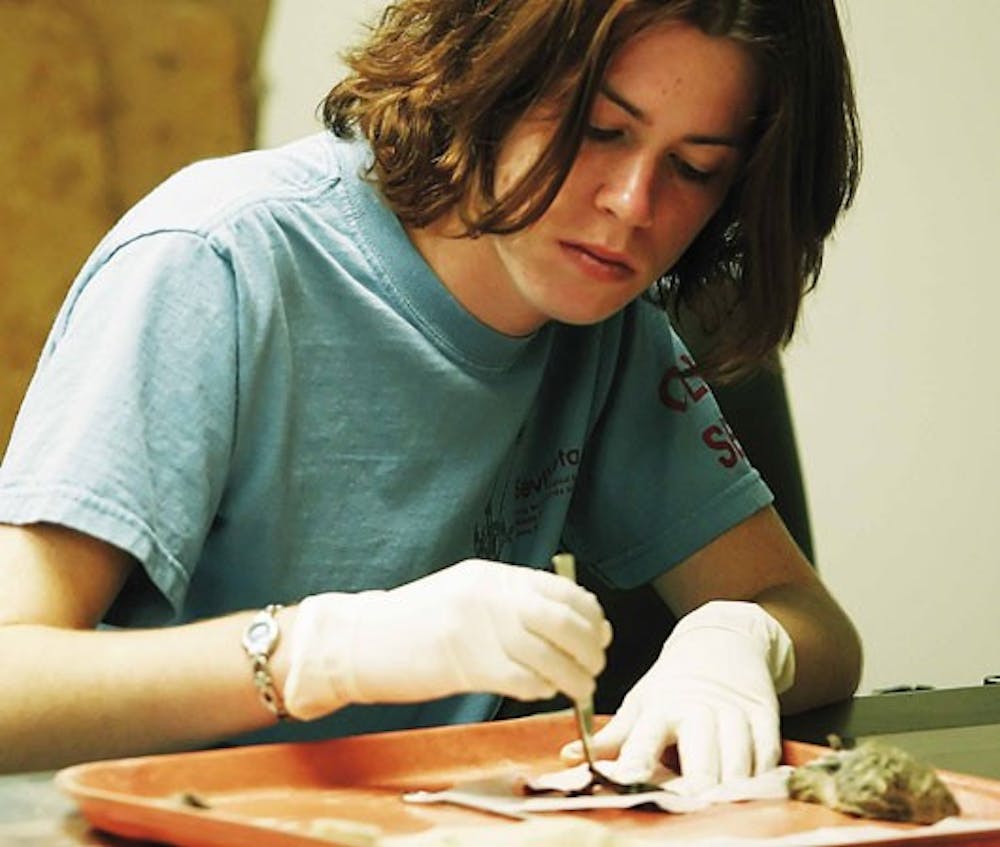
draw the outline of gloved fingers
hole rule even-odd
[[[749,776],[754,773],[755,757],[754,738],[748,716],[743,709],[733,706],[718,705],[715,710],[715,718],[719,755],[719,776],[722,781]]]
[[[595,733],[592,740],[595,754],[604,758],[617,757],[623,744],[634,729],[636,721],[640,713],[637,707],[632,703],[625,702],[604,726]]]
[[[447,574],[448,588],[460,589],[457,595],[452,591],[452,600],[457,602],[467,616],[489,615],[498,634],[526,629],[542,635],[587,666],[596,674],[604,665],[603,649],[610,640],[610,628],[595,597],[584,589],[570,581],[546,571],[482,560],[467,560],[438,573],[443,577]]]
[[[636,782],[647,781],[651,778],[667,747],[679,740],[679,734],[687,718],[658,708],[647,707],[637,713],[621,740],[612,776],[622,782]]]
[[[589,621],[595,626],[606,619],[603,610],[595,595],[583,587],[556,574],[546,571],[532,569],[526,571],[536,583],[539,591],[554,601],[567,605],[583,618]]]
[[[512,668],[521,667],[552,687],[551,697],[557,690],[575,701],[591,698],[595,687],[594,671],[584,666],[574,657],[565,652],[546,638],[529,631],[522,631],[508,640],[505,649]],[[603,667],[603,651],[601,651],[600,664]]]
[[[688,705],[683,711],[677,724],[676,731],[678,754],[682,778],[682,782],[674,788],[692,793],[697,793],[718,783],[721,776],[721,761],[719,737],[715,710],[705,705]]]
[[[753,711],[750,716],[751,730],[753,738],[754,768],[753,774],[758,775],[774,768],[780,763],[782,752],[782,744],[780,734],[780,721],[777,704],[772,708],[760,708]]]
[[[537,602],[522,602],[519,606],[526,626],[543,634],[597,673],[604,667],[603,651],[611,641],[611,628],[597,599],[591,592],[564,578],[546,571],[515,569],[534,588],[533,595]],[[589,655],[581,655],[581,643],[591,650]]]
[[[579,763],[584,757],[583,746],[581,740],[574,740],[564,745],[560,750],[560,759],[564,762],[571,764]]]
[[[524,701],[541,700],[548,699],[555,696],[559,690],[555,684],[545,677],[539,675],[535,670],[516,661],[509,661],[501,674],[497,675],[492,686],[496,693]]]
[[[613,717],[600,729],[595,733],[592,739],[592,750],[597,758],[611,758],[616,757],[623,741],[632,727],[637,711],[634,704],[626,697],[622,705]],[[581,741],[576,740],[564,745],[560,752],[560,757],[566,762],[579,762],[584,758],[584,754]]]
[[[596,620],[585,617],[569,604],[538,594],[522,597],[516,608],[521,627],[540,637],[569,657],[593,678],[603,670],[605,663],[605,648],[610,640],[610,627],[602,616]]]
[[[527,632],[543,641],[552,650],[557,651],[592,680],[602,672],[606,664],[605,641],[601,630],[596,631],[583,625],[579,619],[567,620],[557,611],[549,618],[547,627],[540,621],[529,624],[525,621],[525,628]],[[593,690],[592,685],[587,691],[581,691],[578,687],[572,690],[578,692],[577,698],[589,696]],[[568,689],[564,689],[568,695],[572,692]]]

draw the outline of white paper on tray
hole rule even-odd
[[[781,766],[758,776],[731,780],[696,794],[681,793],[671,788],[672,778],[661,783],[661,790],[634,794],[618,794],[606,792],[573,796],[553,795],[526,795],[518,786],[524,782],[512,776],[492,778],[458,784],[449,789],[433,792],[414,792],[404,795],[403,800],[416,803],[452,803],[511,817],[520,817],[526,814],[608,808],[624,809],[639,806],[655,806],[666,812],[678,814],[697,811],[715,803],[738,802],[755,799],[784,799],[788,797],[786,784],[790,766]],[[587,764],[530,779],[531,785],[586,785],[589,780]]]
[[[523,776],[514,774],[458,784],[449,789],[435,792],[414,792],[403,797],[410,802],[451,803],[524,821],[513,829],[497,826],[498,844],[507,847],[560,847],[568,843],[560,826],[567,826],[566,821],[533,816],[538,813],[607,808],[655,807],[674,814],[697,811],[714,804],[766,799],[786,799],[789,766],[780,766],[761,775],[727,781],[705,791],[693,794],[685,793],[683,781],[667,770],[653,776],[664,790],[630,795],[603,793],[575,796],[525,796]],[[951,817],[931,825],[905,830],[875,822],[846,827],[823,827],[777,837],[762,838],[727,835],[655,840],[656,847],[845,847],[889,841],[921,841],[930,837],[959,833],[996,830],[997,821]],[[588,821],[587,838],[579,841],[581,847],[651,847],[652,843],[640,836],[624,835]],[[590,782],[586,764],[531,778],[531,785],[582,786]],[[481,826],[466,831],[476,836],[467,842],[449,828],[449,840],[426,841],[426,847],[492,847]],[[425,847],[424,842],[399,840],[398,847]],[[397,847],[397,841],[387,840],[384,847]]]

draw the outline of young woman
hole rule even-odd
[[[566,549],[613,586],[654,585],[680,623],[596,743],[623,780],[647,776],[666,745],[677,742],[685,777],[707,782],[769,768],[778,760],[778,705],[793,711],[850,695],[859,676],[860,647],[854,630],[787,533],[701,377],[744,370],[791,336],[803,292],[816,280],[825,239],[854,191],[859,156],[849,74],[833,0],[401,0],[388,9],[323,105],[329,131],[283,148],[196,164],[170,179],[123,218],[87,261],[55,322],[0,471],[0,643],[5,683],[0,705],[3,768],[42,768],[84,759],[236,741],[294,739],[491,718],[502,698],[588,697],[611,634],[595,597],[548,571],[551,555]],[[661,307],[667,301],[700,315],[718,341],[698,373]]]

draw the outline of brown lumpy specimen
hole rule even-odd
[[[822,804],[838,811],[860,817],[929,824],[960,813],[960,809],[952,793],[931,768],[901,749],[874,742],[865,742],[850,750],[838,750],[793,770],[788,781],[789,796],[793,799]]]

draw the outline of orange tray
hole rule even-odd
[[[56,775],[56,784],[73,798],[93,827],[124,837],[194,847],[233,847],[260,844],[288,847],[371,844],[378,841],[328,827],[319,835],[316,822],[345,821],[391,836],[459,826],[522,826],[494,815],[446,805],[417,805],[404,802],[400,795],[409,791],[446,789],[455,784],[519,773],[530,775],[561,768],[556,751],[576,734],[572,716],[556,714],[479,724],[402,731],[315,742],[264,745],[97,762],[66,768]],[[578,815],[639,839],[680,841],[722,836],[776,838],[822,827],[845,827],[844,843],[1000,845],[1000,782],[941,771],[968,819],[985,822],[980,831],[942,834],[916,825],[877,823],[898,833],[889,840],[860,840],[849,828],[873,825],[819,806],[788,800],[761,800],[718,805],[682,816],[639,810],[604,809],[569,813],[547,813],[533,818]],[[825,752],[826,748],[786,740],[782,763],[798,766]],[[207,801],[208,808],[196,808],[181,800],[186,792]]]

